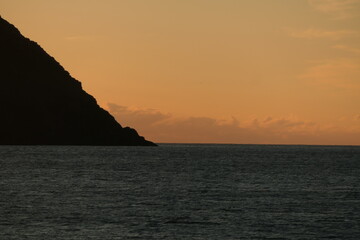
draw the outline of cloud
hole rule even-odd
[[[153,125],[168,119],[171,118],[171,114],[164,114],[158,111],[151,109],[145,109],[147,110],[141,109],[131,108],[109,103],[108,106],[109,110],[120,122],[129,123],[136,125],[141,125],[146,124],[150,126],[154,126]]]
[[[311,7],[312,7],[316,10],[323,13],[331,15],[336,19],[345,19],[352,18],[356,16],[359,16],[359,12],[360,0],[307,0]]]
[[[338,40],[343,38],[350,37],[357,35],[358,33],[357,31],[349,30],[343,30],[331,31],[309,28],[310,29],[302,30],[295,30],[287,29],[288,34],[292,37],[295,38],[306,39],[310,40],[315,39],[325,39]]]
[[[64,38],[66,41],[75,42],[93,41],[104,41],[105,37],[100,35],[74,35],[72,36],[68,36]]]
[[[353,59],[337,59],[335,60],[328,60],[319,62],[314,66],[310,67],[305,73],[300,76],[300,79],[305,79],[309,81],[314,84],[331,86],[333,87],[351,90],[360,90],[360,61]]]
[[[333,48],[343,50],[347,52],[353,53],[356,54],[360,54],[360,50],[359,48],[355,48],[344,45],[337,45],[333,46]]]
[[[294,116],[277,118],[269,116],[264,118],[256,118],[245,121],[240,121],[233,117],[232,119],[222,120],[206,117],[195,117],[181,118],[175,117],[171,114],[165,114],[153,109],[140,109],[127,107],[114,104],[109,104],[109,110],[118,121],[124,126],[131,126],[138,130],[139,133],[149,139],[156,142],[205,143],[226,143],[281,144],[360,144],[360,129],[342,129],[331,125],[325,126],[309,121],[301,120]]]

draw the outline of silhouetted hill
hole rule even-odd
[[[155,145],[137,134],[136,130],[129,128],[124,128],[106,111],[98,106],[96,100],[82,89],[80,82],[71,77],[69,73],[53,58],[46,53],[37,43],[26,38],[12,25],[0,17],[0,144],[15,145],[150,145]]]

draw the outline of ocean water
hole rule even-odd
[[[257,145],[178,145],[166,144],[159,147],[86,147],[64,146],[0,146],[0,239],[208,239],[360,239],[360,147],[344,146],[279,146]]]

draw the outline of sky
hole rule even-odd
[[[122,126],[131,126],[148,139],[158,143],[210,143],[360,145],[360,0],[153,0],[0,0],[0,15],[18,28],[22,34],[37,42],[82,84],[84,89],[96,98],[99,105],[109,111]]]

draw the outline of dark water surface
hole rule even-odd
[[[162,145],[158,147],[112,147],[0,146],[0,239],[192,239],[360,239],[360,147],[232,145]]]

